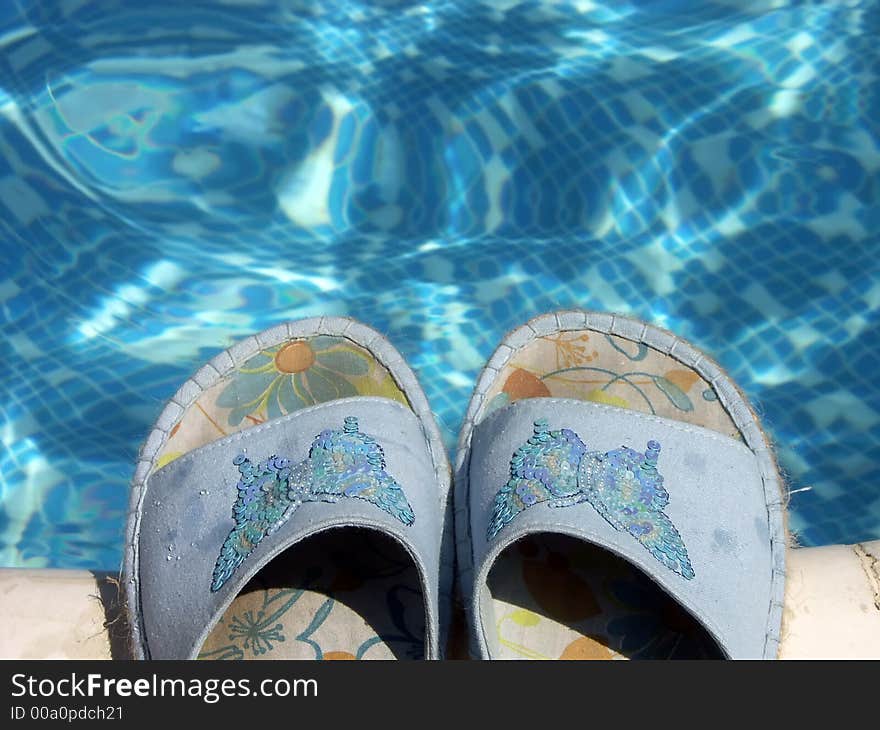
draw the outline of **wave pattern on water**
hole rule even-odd
[[[129,479],[136,450],[162,403],[199,364],[235,339],[289,317],[348,313],[387,333],[419,373],[451,446],[479,366],[508,329],[547,309],[575,306],[630,313],[669,327],[714,354],[757,403],[794,489],[792,522],[806,545],[880,538],[880,384],[876,381],[880,351],[880,3],[749,2],[472,2],[88,2],[64,0],[44,6],[16,0],[0,11],[0,309],[4,368],[0,373],[0,565],[111,568],[119,561]]]

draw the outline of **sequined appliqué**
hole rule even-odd
[[[357,417],[345,417],[343,430],[324,430],[315,439],[305,460],[295,465],[274,455],[263,463],[255,464],[243,455],[236,456],[233,461],[241,475],[237,485],[238,495],[232,511],[235,524],[224,543],[214,569],[211,590],[217,591],[263,539],[283,525],[303,502],[336,502],[343,498],[355,498],[368,501],[407,525],[412,525],[416,519],[401,487],[385,470],[386,465],[382,448],[372,437],[360,432]]]
[[[663,510],[670,500],[657,467],[661,446],[657,441],[649,441],[644,454],[625,446],[609,452],[589,452],[577,434],[569,429],[549,431],[546,419],[535,421],[533,435],[515,453],[511,462],[509,481],[496,493],[486,539],[491,540],[522,511],[540,502],[547,502],[549,507],[566,507],[586,501],[617,530],[627,532],[634,537],[661,563],[686,579],[692,579],[695,574],[682,538]]]

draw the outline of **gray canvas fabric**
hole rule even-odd
[[[176,460],[154,473],[148,481],[150,498],[144,503],[139,537],[141,606],[143,630],[151,658],[175,659],[195,657],[207,634],[239,591],[258,570],[284,549],[321,530],[353,526],[376,529],[392,536],[407,550],[419,570],[426,612],[426,657],[438,656],[438,596],[439,562],[442,526],[442,488],[438,485],[422,425],[413,412],[395,401],[372,397],[355,397],[314,406],[208,444]],[[348,415],[358,418],[360,431],[375,438],[385,452],[386,471],[400,484],[415,515],[414,525],[408,526],[368,501],[346,497],[335,503],[307,502],[298,507],[288,521],[262,541],[217,592],[211,592],[212,571],[226,537],[234,525],[232,509],[236,499],[239,473],[232,459],[241,452],[253,461],[263,461],[275,454],[294,463],[304,460],[315,437],[324,429],[340,429]]]
[[[567,534],[609,549],[642,569],[702,623],[730,658],[759,658],[774,654],[779,623],[772,616],[775,598],[770,536],[782,530],[780,513],[768,509],[761,472],[755,454],[742,443],[712,431],[676,421],[580,400],[538,398],[518,401],[498,411],[475,426],[466,468],[471,554],[462,561],[475,567],[469,610],[481,655],[490,657],[497,652],[490,596],[486,581],[493,562],[506,546],[527,534],[543,532]],[[545,417],[551,430],[567,428],[577,433],[589,451],[605,452],[627,446],[644,453],[648,440],[661,442],[658,467],[670,498],[664,510],[683,538],[696,576],[689,580],[665,567],[628,532],[615,529],[589,502],[554,509],[545,502],[530,506],[511,520],[494,538],[487,541],[487,527],[496,493],[509,480],[512,454],[533,434],[533,421]]]

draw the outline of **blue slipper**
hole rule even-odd
[[[660,329],[629,318],[568,310],[539,317],[508,335],[480,375],[461,433],[456,463],[456,533],[460,588],[468,610],[474,654],[481,657],[708,656],[771,658],[778,654],[784,586],[786,536],[781,482],[770,447],[757,419],[741,392],[713,361],[686,342]]]
[[[163,412],[140,453],[132,490],[125,556],[124,578],[133,652],[137,658],[384,658],[391,657],[439,658],[444,639],[452,562],[451,520],[446,519],[450,484],[449,467],[434,418],[414,374],[387,340],[368,327],[345,318],[320,318],[287,323],[251,337],[217,356],[182,386]]]

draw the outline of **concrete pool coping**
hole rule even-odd
[[[128,631],[118,610],[116,599],[118,583],[114,574],[82,570],[3,568],[0,572],[0,620],[6,629],[0,636],[0,659],[127,659]],[[852,545],[789,549],[780,659],[854,658],[880,658],[880,540]]]

